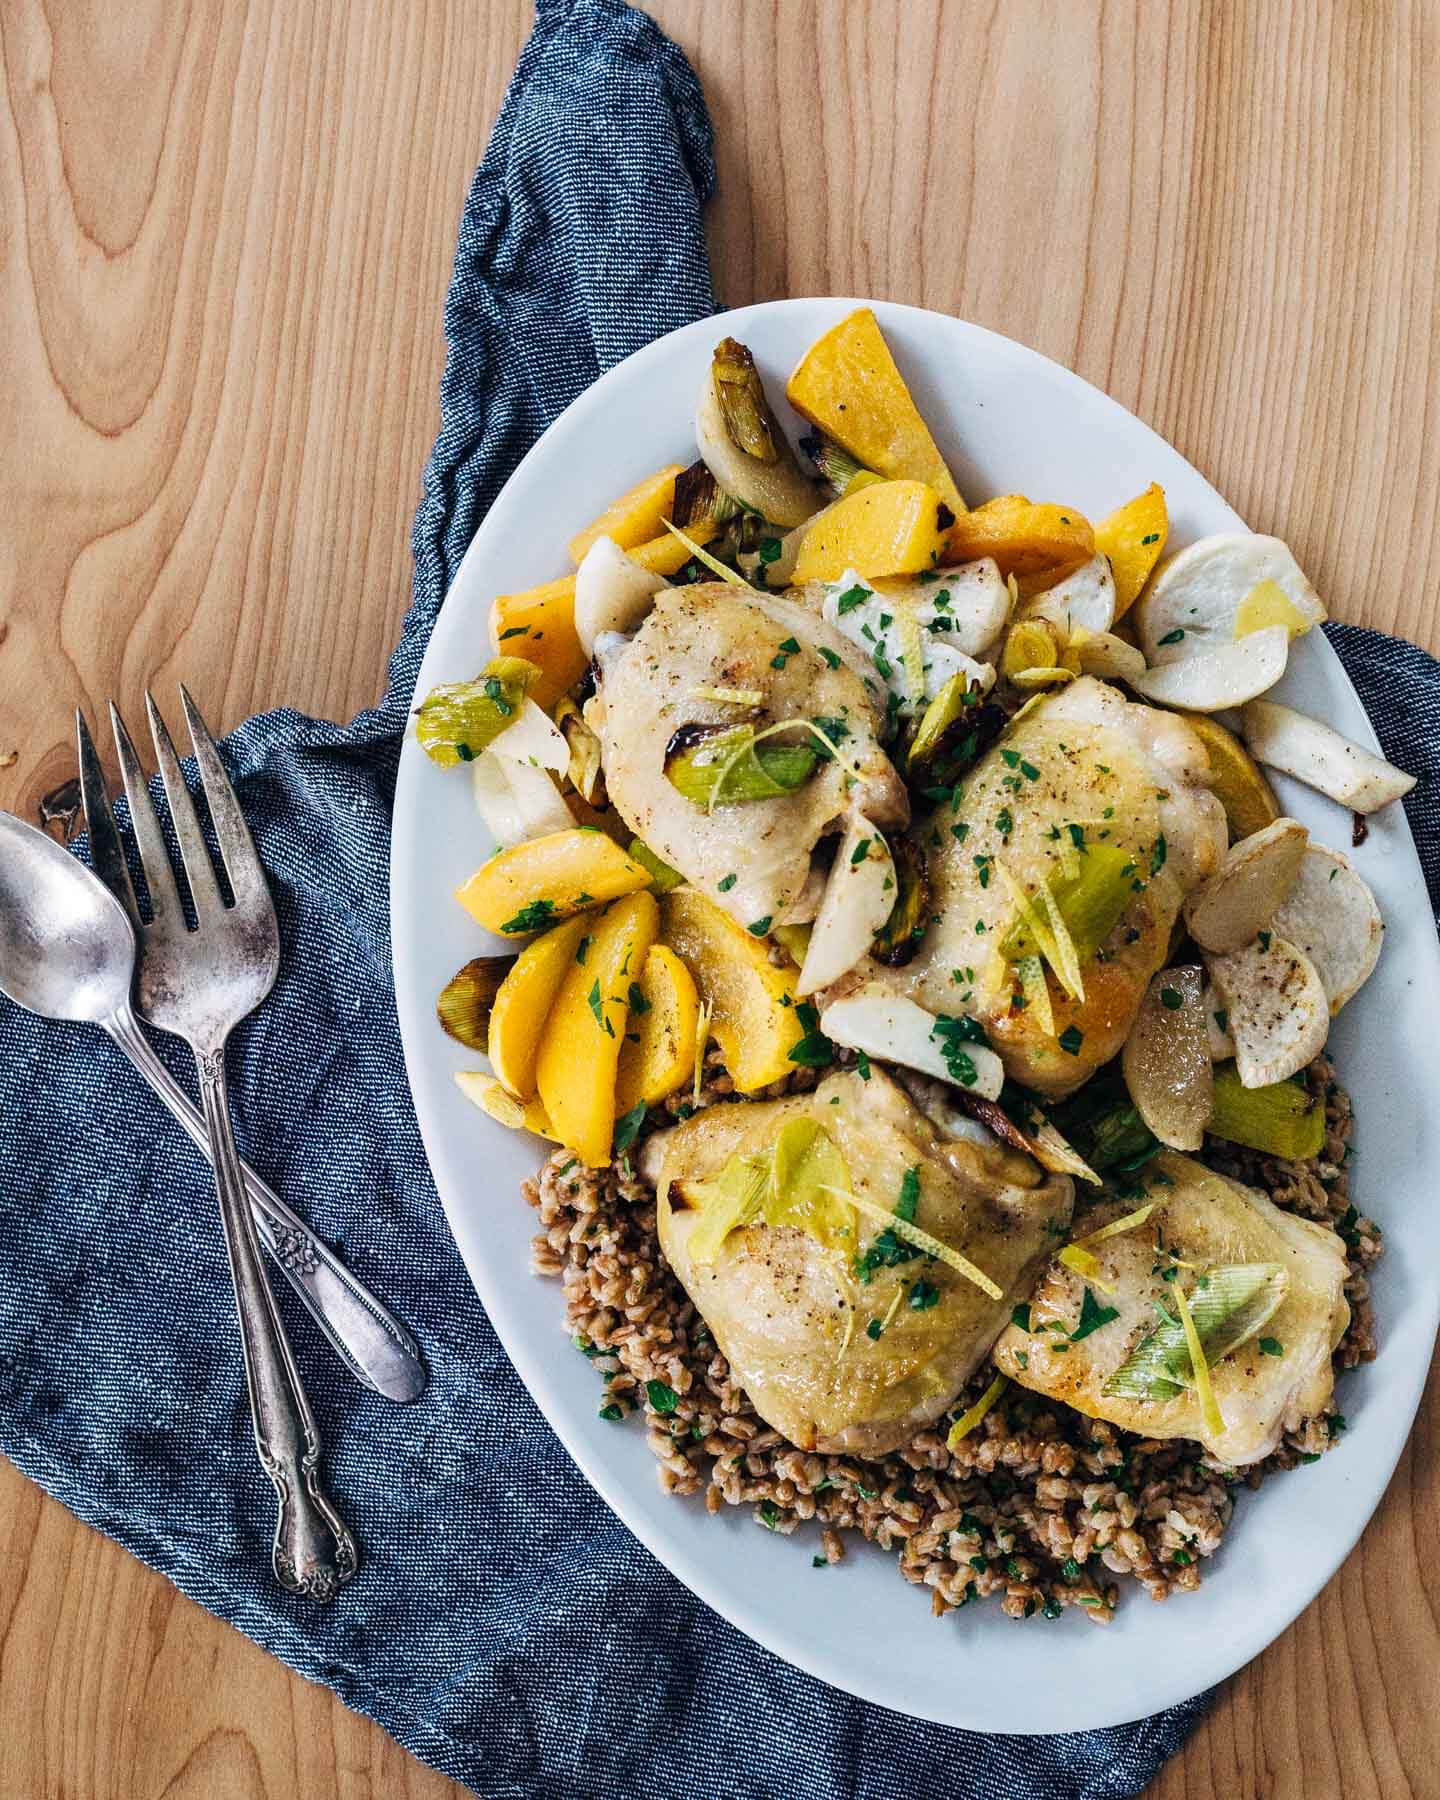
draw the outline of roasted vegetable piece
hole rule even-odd
[[[855,967],[870,951],[875,933],[890,914],[895,886],[895,866],[885,837],[861,814],[850,815],[827,877],[797,985],[797,994],[805,997],[831,985]]]
[[[536,1060],[541,1033],[560,986],[573,964],[585,961],[595,921],[582,915],[541,934],[520,953],[496,995],[490,1021],[488,1053],[495,1074],[510,1093],[523,1101],[536,1092]]]
[[[664,769],[671,784],[688,800],[711,809],[717,806],[766,799],[795,792],[814,772],[820,757],[809,745],[758,741],[754,726],[743,724],[732,727],[682,727],[670,741]]]
[[[925,788],[951,786],[1000,734],[1006,717],[998,708],[983,706],[983,696],[964,671],[951,676],[925,709],[908,753],[907,770],[911,782]]]
[[[1094,527],[1095,549],[1109,558],[1115,581],[1115,617],[1122,617],[1136,600],[1165,548],[1169,525],[1164,489],[1153,482],[1144,492],[1112,513]]]
[[[1004,575],[1017,577],[1022,594],[1050,585],[1089,560],[1095,553],[1092,527],[1078,510],[1060,505],[1033,503],[1022,495],[999,496],[957,519],[949,538],[948,555],[957,562],[991,556]]]
[[[800,448],[815,464],[824,478],[840,498],[855,489],[882,481],[885,477],[861,465],[852,455],[822,433],[814,432],[801,439]]]
[[[523,656],[541,669],[541,676],[529,689],[530,697],[546,711],[584,676],[588,659],[576,632],[574,611],[575,577],[571,575],[519,593],[496,596],[491,611],[491,639],[497,650]]]
[[[568,695],[558,702],[553,714],[554,720],[564,735],[571,756],[566,774],[571,785],[587,803],[602,810],[607,803],[602,764],[602,752],[599,738],[585,721],[578,705]]]
[[[873,953],[880,962],[893,967],[903,966],[913,955],[928,922],[928,885],[923,851],[913,838],[902,835],[891,844],[896,890],[894,904],[885,923],[875,937]]]
[[[616,1101],[617,1117],[626,1114],[639,1103],[653,1106],[691,1081],[696,1057],[699,998],[693,977],[680,957],[667,946],[655,943],[645,959],[639,982],[629,991],[630,1006],[618,1067]]]
[[[1251,944],[1235,952],[1204,956],[1210,978],[1226,1012],[1240,1077],[1246,1087],[1262,1087],[1285,1079],[1304,1069],[1324,1049],[1331,1021],[1326,993],[1318,973],[1306,954],[1277,934],[1266,930]]]
[[[1202,994],[1204,977],[1200,967],[1189,965],[1163,969],[1152,978],[1122,1052],[1122,1065],[1127,1088],[1148,1129],[1162,1142],[1175,1150],[1199,1151],[1213,1107],[1213,1074]]]
[[[1279,802],[1257,763],[1237,737],[1225,727],[1206,714],[1186,712],[1181,716],[1205,750],[1209,766],[1212,789],[1224,808],[1232,842],[1250,836],[1280,817]]]
[[[576,828],[533,839],[493,855],[458,891],[456,897],[486,929],[505,935],[526,935],[545,928],[580,911],[650,885],[650,875],[605,834],[594,828]]]
[[[1189,712],[1211,713],[1242,705],[1269,690],[1284,676],[1291,638],[1285,625],[1274,625],[1249,633],[1244,637],[1150,669],[1131,679],[1130,686],[1152,703]]]
[[[515,960],[510,956],[477,957],[465,964],[441,991],[437,1001],[437,1016],[447,1034],[466,1046],[483,1054],[487,1052],[492,1007],[499,989]]]
[[[941,560],[947,530],[954,520],[954,512],[935,489],[922,482],[896,480],[863,486],[827,508],[806,533],[795,565],[794,580],[798,585],[812,580],[835,581],[852,569],[866,579],[932,570]]]
[[[681,874],[660,858],[638,837],[631,837],[628,847],[629,855],[650,874],[653,891],[658,895],[666,894],[684,881]]]
[[[670,522],[692,536],[696,525],[722,526],[741,515],[743,510],[738,502],[721,488],[706,463],[700,459],[688,467],[676,480],[673,511],[668,515]]]
[[[660,536],[636,547],[629,552],[632,560],[654,573],[667,577],[678,575],[692,558],[690,547],[670,531],[662,531]],[[691,542],[705,546],[717,535],[719,528],[713,524],[696,522],[684,532]]]
[[[1324,987],[1332,1017],[1339,1012],[1371,975],[1380,954],[1385,926],[1374,895],[1345,855],[1327,847],[1310,845],[1290,893],[1273,916],[1273,931],[1296,945],[1312,962]]]
[[[1195,1282],[1187,1297],[1207,1366],[1219,1362],[1257,1335],[1282,1305],[1288,1286],[1284,1268],[1277,1263],[1211,1265]],[[1103,1393],[1151,1401],[1175,1399],[1196,1380],[1186,1333],[1179,1318],[1167,1317],[1143,1340],[1105,1384]]]
[[[542,1102],[535,1095],[523,1103],[508,1093],[499,1081],[481,1071],[456,1071],[454,1080],[464,1096],[498,1123],[515,1130],[526,1129],[539,1136],[558,1141]]]
[[[712,1032],[722,1051],[726,1067],[738,1092],[751,1093],[794,1071],[790,1055],[805,1034],[795,1006],[795,971],[771,964],[765,939],[748,932],[697,890],[681,886],[662,901],[663,939],[689,966],[703,1000],[712,1008]]]
[[[637,629],[649,612],[657,592],[667,585],[663,576],[643,566],[608,537],[602,536],[591,545],[575,574],[574,623],[576,635],[587,657],[593,657],[598,639],[608,633],[630,634]]]
[[[541,672],[534,662],[515,656],[496,656],[473,681],[437,686],[428,694],[415,713],[417,739],[433,761],[445,767],[472,762],[516,720],[529,691],[540,681]]]
[[[1277,703],[1252,700],[1242,714],[1242,728],[1251,751],[1268,766],[1282,770],[1354,811],[1368,814],[1408,793],[1418,779],[1348,739],[1328,725]],[[1249,644],[1266,635],[1263,630],[1240,642]]]
[[[889,479],[921,480],[936,490],[956,515],[966,510],[964,500],[899,371],[871,308],[860,308],[840,321],[808,350],[787,383],[787,396],[796,410],[863,465]]]
[[[571,540],[569,548],[572,559],[579,564],[595,541],[602,536],[610,537],[622,550],[629,550],[654,538],[661,533],[663,518],[671,516],[675,501],[677,481],[682,472],[679,465],[669,465],[640,482],[616,500],[588,526]]]
[[[1325,1113],[1322,1097],[1297,1080],[1291,1079],[1260,1087],[1245,1088],[1233,1063],[1218,1066],[1214,1072],[1214,1106],[1207,1128],[1210,1135],[1256,1150],[1262,1154],[1292,1160],[1319,1156],[1325,1139]]]
[[[1229,643],[1273,624],[1282,624],[1296,637],[1327,617],[1322,603],[1288,547],[1279,538],[1246,532],[1228,532],[1204,537],[1165,561],[1132,615],[1139,643],[1152,665],[1165,665]]]
[[[1184,915],[1192,937],[1203,950],[1220,953],[1243,949],[1269,924],[1293,888],[1308,848],[1308,830],[1295,819],[1280,818],[1232,846],[1218,872],[1187,898]]]
[[[572,956],[544,1026],[536,1064],[537,1089],[560,1140],[591,1168],[609,1166],[617,1107],[616,1090],[619,1055],[627,1025],[631,986],[645,962],[658,930],[658,905],[650,893],[634,893],[619,899],[594,922],[593,937],[583,964]]]
[[[803,473],[768,402],[750,350],[728,336],[717,345],[702,384],[696,415],[696,436],[701,455],[723,490],[772,523],[787,527],[800,524],[823,506],[825,497]]]

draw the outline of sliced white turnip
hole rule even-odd
[[[1068,648],[1078,659],[1082,673],[1105,679],[1131,681],[1147,672],[1144,654],[1134,645],[1107,631],[1095,631],[1081,627],[1072,632]]]
[[[984,1099],[997,1099],[1004,1084],[1004,1069],[999,1057],[984,1044],[958,1043],[947,1058],[944,1022],[912,1001],[878,988],[866,988],[826,1006],[820,1014],[820,1030],[834,1042],[883,1061],[896,1063],[960,1087]]]
[[[1185,903],[1185,916],[1192,938],[1204,950],[1219,954],[1244,948],[1270,922],[1295,883],[1309,842],[1307,828],[1295,820],[1282,817],[1230,847],[1217,873],[1192,893]]]
[[[570,749],[564,733],[535,702],[527,698],[522,703],[515,717],[493,741],[485,753],[540,769],[547,769],[559,774],[569,769]]]
[[[1246,703],[1271,688],[1283,676],[1288,658],[1290,634],[1284,625],[1273,625],[1175,662],[1148,669],[1143,675],[1130,678],[1130,686],[1153,703],[1207,714]]]
[[[576,821],[547,771],[532,764],[499,756],[491,749],[482,754],[472,765],[473,792],[478,811],[499,847],[506,848],[530,839],[573,828]]]
[[[1081,628],[1094,633],[1108,633],[1115,620],[1117,593],[1109,559],[1104,554],[1093,557],[1056,585],[1029,600],[1021,610],[1021,618],[1041,618],[1053,623],[1067,634]]]
[[[574,612],[576,633],[588,657],[594,654],[597,637],[606,632],[629,634],[636,630],[650,611],[655,593],[668,585],[664,578],[637,563],[606,535],[595,539],[576,571]]]
[[[816,914],[796,989],[801,998],[829,986],[856,965],[870,951],[874,935],[885,923],[893,907],[897,890],[893,859],[882,835],[867,819],[853,816],[842,836]]]
[[[1242,736],[1254,756],[1262,763],[1285,772],[1356,812],[1370,813],[1411,791],[1417,779],[1348,739],[1328,725],[1280,704],[1256,700],[1245,706],[1241,720]]]
[[[1207,982],[1203,994],[1203,1003],[1210,1053],[1213,1062],[1231,1061],[1235,1055],[1235,1045],[1228,1028],[1228,1016],[1213,986]]]
[[[1383,941],[1384,923],[1373,893],[1346,856],[1326,846],[1310,845],[1290,893],[1273,917],[1274,929],[1306,953],[1314,965],[1325,989],[1331,1016],[1337,1013],[1366,981],[1376,965]]]
[[[1243,532],[1209,535],[1164,562],[1131,614],[1148,661],[1154,666],[1185,659],[1230,643],[1259,628],[1282,622],[1290,635],[1299,635],[1326,617],[1325,609],[1287,546],[1279,538]]]
[[[1305,1068],[1323,1050],[1328,1036],[1330,1015],[1324,987],[1315,966],[1306,954],[1280,935],[1266,931],[1252,944],[1232,953],[1204,957],[1208,972],[1222,1006],[1235,1047],[1237,1069],[1243,1086],[1253,1088],[1284,1080]]]
[[[1200,967],[1185,965],[1162,970],[1151,979],[1122,1052],[1122,1069],[1129,1094],[1149,1130],[1168,1147],[1186,1152],[1200,1149],[1214,1102],[1213,1070],[1204,1010],[1204,978]]]

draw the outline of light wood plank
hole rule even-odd
[[[14,0],[0,11],[0,480],[0,739],[0,802],[27,814],[71,772],[68,710],[187,678],[220,725],[281,702],[342,719],[375,698],[409,593],[408,529],[436,417],[443,297],[461,203],[530,19],[524,0],[229,5],[222,0]],[[1440,386],[1437,377],[1440,15],[1419,0],[1372,8],[1248,0],[981,4],[963,0],[655,0],[652,11],[696,60],[717,122],[721,193],[710,222],[718,289],[728,302],[804,293],[867,293],[962,313],[1056,356],[1130,406],[1197,463],[1255,525],[1286,534],[1336,613],[1440,645]],[[458,1795],[322,1690],[301,1682],[0,1465],[0,1726],[8,1790],[28,1797]],[[1437,1658],[1437,1407],[1432,1399],[1380,1514],[1356,1556],[1289,1633],[1239,1678],[1152,1791],[1163,1800],[1431,1793],[1440,1735],[1427,1684]]]

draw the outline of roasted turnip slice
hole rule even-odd
[[[1277,934],[1264,930],[1253,943],[1238,951],[1204,958],[1210,977],[1227,1015],[1228,1028],[1235,1045],[1236,1065],[1243,1086],[1254,1088],[1284,1080],[1305,1068],[1323,1049],[1328,1036],[1329,1010],[1325,990],[1314,964],[1304,952]]]
[[[1276,624],[1250,633],[1240,639],[1198,652],[1183,659],[1148,669],[1144,674],[1129,678],[1130,686],[1153,703],[1201,713],[1216,712],[1251,701],[1277,683],[1285,671],[1291,634],[1283,624]]]
[[[1278,623],[1285,626],[1289,635],[1299,635],[1326,617],[1325,609],[1287,546],[1278,538],[1248,532],[1216,534],[1199,540],[1164,563],[1133,613],[1141,646],[1152,666],[1188,659]]]
[[[1004,1068],[998,1056],[984,1044],[956,1040],[952,1032],[957,1021],[942,1019],[911,1000],[868,986],[825,1007],[820,1016],[820,1030],[836,1044],[936,1077],[984,1099],[997,1099],[1004,1084]]]
[[[1370,813],[1409,792],[1417,779],[1341,735],[1330,726],[1277,703],[1254,700],[1242,712],[1241,733],[1254,756],[1264,764],[1281,770],[1356,812]]]
[[[1185,918],[1193,939],[1203,950],[1218,953],[1240,950],[1268,925],[1294,884],[1308,845],[1308,830],[1296,820],[1282,817],[1231,846],[1219,871],[1191,895],[1184,906]]]
[[[1213,1073],[1203,999],[1204,980],[1201,968],[1189,965],[1160,970],[1151,980],[1122,1053],[1122,1069],[1131,1098],[1151,1132],[1171,1149],[1199,1150],[1213,1107]]]
[[[1057,584],[1026,603],[1020,615],[1024,618],[1041,618],[1056,624],[1068,635],[1080,627],[1093,633],[1108,633],[1116,616],[1116,587],[1109,560],[1105,555],[1096,555]]]
[[[895,865],[884,838],[870,822],[857,814],[847,824],[828,877],[814,922],[796,990],[802,998],[834,983],[869,952],[875,933],[884,926],[895,901]]]
[[[1303,951],[1314,965],[1324,987],[1331,1016],[1337,1013],[1368,979],[1379,957],[1385,928],[1375,897],[1347,857],[1329,847],[1310,845],[1289,895],[1277,910],[1272,921],[1275,930]]]
[[[593,656],[597,637],[606,632],[633,633],[649,612],[655,593],[668,585],[664,578],[648,570],[624,552],[611,538],[601,535],[591,546],[577,569],[575,585],[575,628],[585,654]]]

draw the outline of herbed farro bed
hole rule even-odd
[[[567,1328],[602,1380],[601,1416],[616,1421],[642,1411],[662,1488],[677,1496],[703,1495],[707,1509],[750,1504],[760,1525],[784,1535],[813,1520],[815,1565],[840,1561],[846,1532],[857,1532],[895,1554],[905,1579],[929,1587],[935,1613],[994,1596],[1010,1617],[1056,1617],[1069,1605],[1107,1623],[1119,1598],[1119,1577],[1132,1577],[1155,1599],[1199,1587],[1202,1562],[1217,1550],[1233,1515],[1236,1488],[1317,1459],[1343,1432],[1344,1417],[1332,1409],[1289,1434],[1274,1455],[1240,1473],[1225,1469],[1193,1442],[1142,1438],[1013,1386],[972,1435],[948,1451],[945,1422],[919,1433],[906,1448],[875,1461],[802,1452],[761,1421],[659,1249],[653,1191],[624,1161],[608,1171],[589,1171],[558,1149],[524,1190],[543,1226],[534,1241],[533,1268],[563,1282]],[[1327,1131],[1320,1157],[1298,1163],[1267,1158],[1209,1139],[1204,1154],[1211,1167],[1264,1190],[1279,1206],[1334,1225],[1346,1244],[1351,1324],[1335,1353],[1337,1371],[1374,1358],[1375,1340],[1368,1272],[1381,1253],[1381,1229],[1349,1201],[1350,1100],[1321,1056],[1306,1077],[1325,1098]],[[712,1049],[699,1104],[727,1099],[732,1087]],[[987,1364],[955,1403],[956,1414],[976,1399],[994,1376]],[[801,1071],[766,1097],[814,1085],[815,1074]]]

